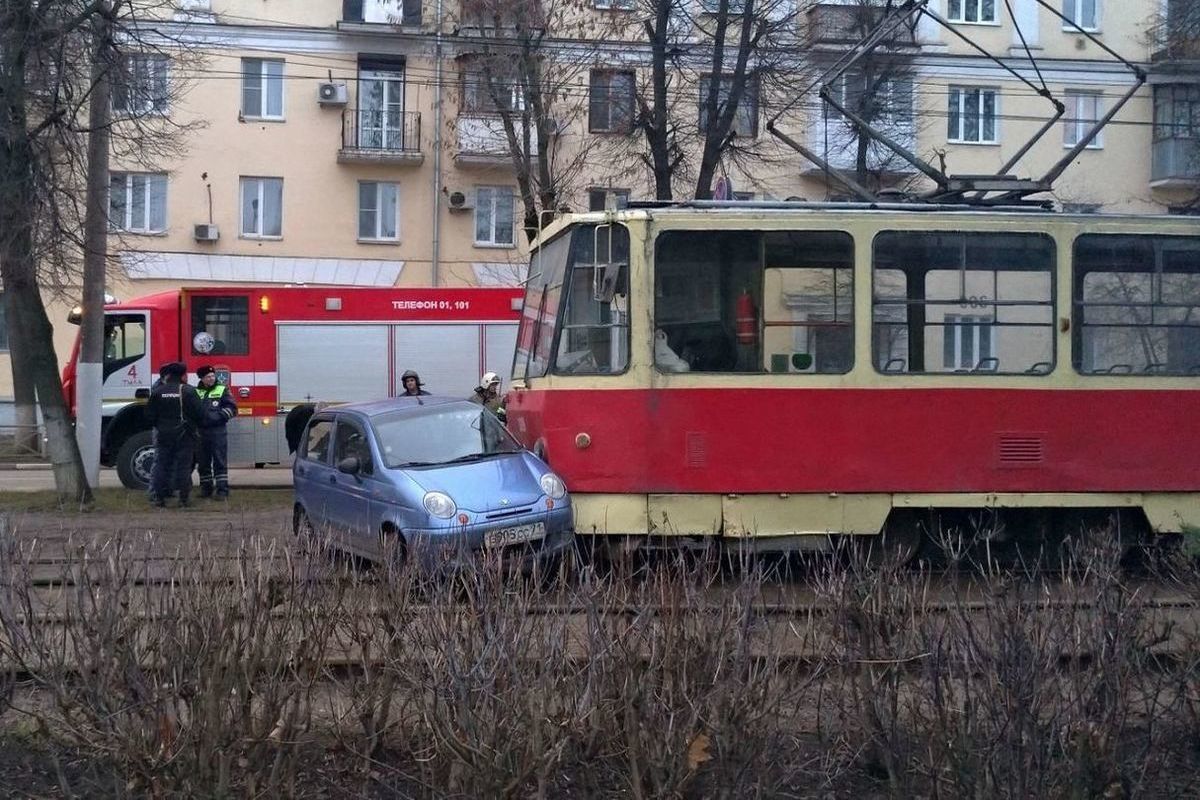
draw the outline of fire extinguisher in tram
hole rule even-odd
[[[735,320],[736,337],[739,344],[750,345],[757,343],[758,333],[758,313],[753,299],[745,288],[736,301]]]

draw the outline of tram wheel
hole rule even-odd
[[[898,518],[889,518],[882,531],[875,535],[856,535],[847,537],[848,547],[851,558],[856,562],[873,570],[903,568],[913,561],[919,552],[924,538],[920,524],[916,518],[906,514]]]

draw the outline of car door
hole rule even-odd
[[[329,529],[328,511],[329,499],[335,486],[331,481],[334,475],[334,469],[330,463],[333,447],[334,419],[329,415],[317,415],[310,421],[296,458],[293,473],[295,499],[304,509],[317,532],[325,532]]]
[[[370,500],[375,481],[374,475],[375,469],[364,421],[348,414],[339,414],[336,419],[329,481],[331,488],[328,494],[327,515],[331,529],[341,535],[348,546],[356,550],[375,550],[371,541]],[[357,474],[341,472],[337,465],[349,457],[357,458],[360,468]]]

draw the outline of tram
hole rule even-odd
[[[565,216],[543,231],[532,254],[507,405],[510,431],[552,465],[572,490],[578,533],[695,542],[730,539],[762,549],[821,548],[839,535],[872,536],[904,522],[947,511],[1090,516],[1171,534],[1200,526],[1200,225],[1188,218],[1060,214],[1019,208],[696,201]]]

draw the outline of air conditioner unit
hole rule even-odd
[[[342,83],[323,82],[319,84],[318,93],[319,103],[324,106],[339,106],[348,104],[348,93],[347,86]]]
[[[217,225],[209,223],[207,224],[196,224],[194,227],[194,237],[196,241],[205,242],[214,242],[219,240],[219,230]]]
[[[452,210],[469,210],[474,208],[474,195],[459,191],[454,191],[449,193],[447,200],[449,209]]]

